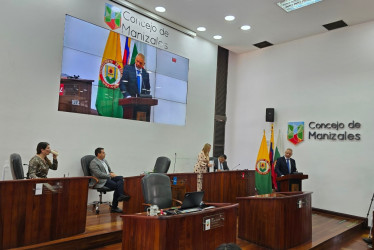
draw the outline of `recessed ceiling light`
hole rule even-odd
[[[244,25],[240,27],[242,28],[240,29],[245,30],[249,30],[251,27],[248,25]]]
[[[231,21],[235,20],[235,16],[229,15],[225,17],[226,22],[227,21]]]
[[[158,12],[164,12],[167,10],[163,7],[159,6],[160,7],[156,7],[155,10]]]
[[[222,39],[222,36],[218,35],[216,35],[212,37],[217,40]]]
[[[312,4],[322,1],[323,0],[285,0],[285,1],[277,3],[277,5],[283,9],[287,12],[289,12],[300,8],[305,7]]]
[[[197,30],[200,31],[206,31],[206,28],[204,27],[198,27]]]

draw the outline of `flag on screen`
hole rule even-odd
[[[122,71],[123,65],[122,63],[121,52],[120,35],[117,33],[110,31],[103,54],[99,73],[98,88],[96,102],[96,107],[98,114],[102,116],[114,117],[123,118],[123,111],[122,106],[118,106],[118,99],[122,99],[122,94],[119,88],[119,83],[122,75]]]
[[[135,59],[138,53],[137,45],[135,42],[132,50],[132,54],[130,64],[131,65],[135,64]]]
[[[255,173],[255,184],[258,194],[268,194],[272,192],[271,175],[271,169],[269,159],[269,154],[266,141],[265,130],[263,136],[259,150],[255,167],[256,172]]]
[[[124,50],[123,61],[123,65],[125,65],[129,64],[130,49],[131,45],[131,38],[127,37],[126,38],[125,46]]]
[[[276,177],[277,177],[274,169],[275,165],[274,164],[274,145],[274,127],[272,123],[271,128],[271,136],[269,152],[269,157],[271,169],[272,185],[275,188],[273,189],[277,189]]]

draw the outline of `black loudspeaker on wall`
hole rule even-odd
[[[266,108],[266,122],[274,122],[274,108]]]

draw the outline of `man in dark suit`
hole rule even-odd
[[[90,164],[90,169],[91,173],[94,177],[98,178],[99,182],[95,186],[95,188],[100,188],[104,186],[114,190],[113,200],[112,203],[111,212],[122,213],[122,210],[118,206],[118,201],[127,201],[130,197],[124,194],[124,182],[122,176],[118,176],[112,172],[110,167],[108,163],[105,159],[105,153],[104,148],[97,148],[95,151],[96,158],[93,159]]]
[[[220,156],[219,157],[214,159],[214,172],[219,171],[229,170],[228,166],[227,165],[227,158],[225,154],[224,154]]]
[[[279,157],[277,160],[275,167],[275,172],[276,172],[278,177],[286,175],[291,174],[297,171],[296,167],[296,163],[294,159],[291,158],[293,151],[292,153],[292,149],[288,148],[287,150],[286,148],[285,154],[283,157]]]
[[[144,69],[145,61],[145,56],[140,53],[136,55],[135,64],[130,65],[126,65],[123,70],[123,72],[119,87],[124,97],[124,98],[135,97],[139,96],[141,94],[145,94],[150,95],[150,83],[149,76],[148,72]]]

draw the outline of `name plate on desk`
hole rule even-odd
[[[203,218],[203,231],[205,231],[216,228],[225,226],[224,225],[224,222],[225,218],[224,213],[218,213],[216,214],[204,217]]]
[[[57,193],[61,193],[63,189],[62,183],[60,182],[55,182],[57,183],[53,183],[53,185],[52,185],[48,183],[38,183],[36,184],[34,189],[35,191],[35,195],[50,194]]]

